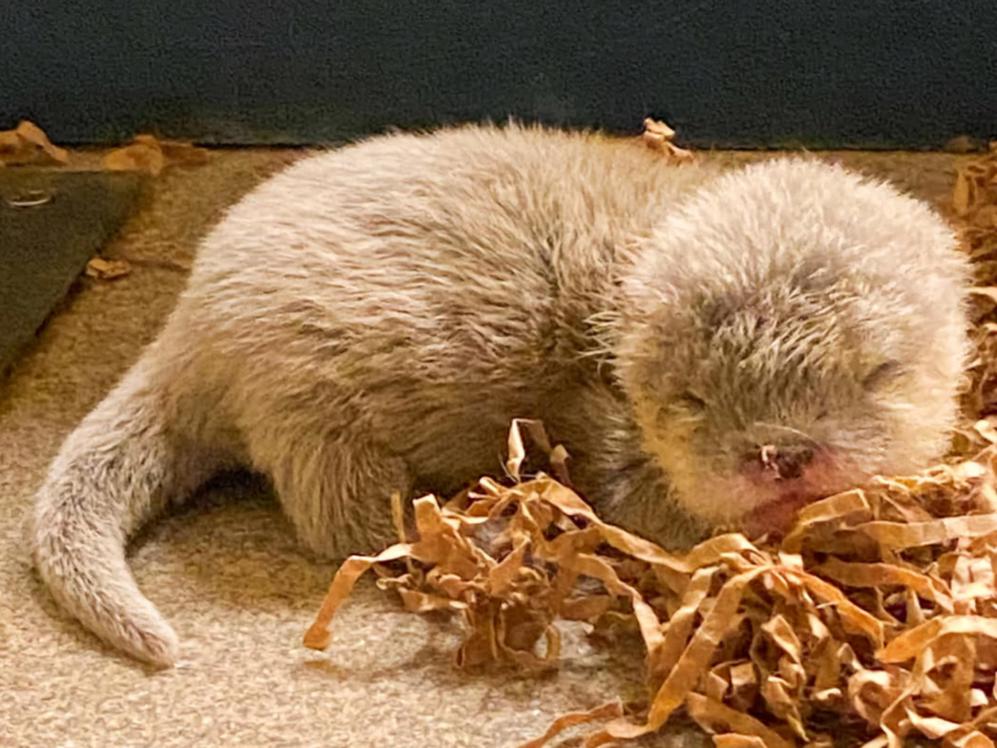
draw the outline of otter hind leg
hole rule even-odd
[[[372,553],[390,543],[395,537],[390,504],[391,495],[397,492],[407,499],[413,488],[413,479],[405,462],[363,436],[341,431],[335,434],[309,433],[282,441],[279,453],[270,456],[267,467],[279,500],[302,542],[319,555],[338,559],[353,553]]]

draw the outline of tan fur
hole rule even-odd
[[[375,548],[390,538],[388,499],[392,491],[452,490],[483,473],[497,473],[505,434],[513,417],[540,417],[573,454],[577,484],[606,516],[672,546],[687,544],[719,522],[735,521],[771,497],[763,484],[735,474],[736,456],[760,442],[785,444],[799,431],[834,448],[835,459],[856,476],[917,466],[937,453],[954,418],[954,392],[965,349],[962,295],[966,272],[943,223],[920,203],[836,169],[803,160],[753,167],[725,176],[702,166],[671,167],[649,150],[592,136],[509,126],[383,137],[304,160],[262,185],[236,206],[204,241],[188,285],[167,325],[133,369],[65,442],[38,494],[33,536],[36,567],[60,603],[105,640],[143,660],[168,666],[177,658],[177,636],[136,587],[125,562],[124,544],[141,525],[222,467],[242,465],[269,475],[286,513],[309,548],[333,556]],[[830,489],[846,480],[846,470],[825,470],[810,489]],[[869,373],[891,360],[885,375],[863,383]],[[690,406],[689,389],[706,404]]]

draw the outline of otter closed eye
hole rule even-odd
[[[164,329],[125,377],[65,441],[37,495],[32,541],[36,567],[59,603],[105,640],[143,660],[169,666],[179,653],[176,633],[134,583],[126,562],[125,541],[167,506],[181,502],[218,471],[241,466],[267,475],[301,542],[323,556],[373,551],[394,539],[390,496],[425,490],[446,494],[502,467],[497,457],[513,418],[538,418],[572,456],[572,480],[603,517],[673,548],[687,546],[723,525],[754,533],[783,528],[802,505],[875,475],[916,469],[940,453],[956,415],[956,389],[968,346],[962,302],[969,275],[952,233],[931,209],[888,186],[809,159],[781,159],[726,171],[706,164],[674,166],[641,144],[622,145],[604,137],[513,126],[452,128],[423,135],[392,134],[305,159],[248,193],[204,239],[186,289]]]
[[[701,412],[707,407],[707,403],[703,397],[690,391],[685,391],[676,399],[675,403],[679,409],[683,409],[694,414]]]
[[[890,360],[882,363],[876,367],[863,378],[862,383],[864,388],[871,391],[894,382],[899,377],[906,373],[902,362]]]

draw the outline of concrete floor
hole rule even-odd
[[[449,624],[408,614],[371,586],[361,586],[342,612],[333,645],[325,654],[304,649],[300,643],[335,568],[303,554],[265,488],[248,479],[231,479],[209,488],[191,508],[156,523],[133,548],[131,563],[140,586],[172,622],[183,640],[184,664],[175,670],[155,673],[113,653],[57,609],[31,571],[23,540],[23,524],[33,493],[62,438],[103,395],[155,335],[181,289],[199,237],[245,190],[302,153],[273,150],[216,151],[207,167],[169,172],[157,180],[147,203],[106,250],[106,256],[131,260],[134,272],[116,281],[83,280],[0,390],[0,746],[31,748],[43,746],[510,746],[541,733],[558,712],[600,704],[622,689],[631,696],[640,693],[640,651],[632,646],[593,651],[581,638],[570,638],[561,670],[538,678],[506,671],[463,673],[451,667],[450,653],[456,634]],[[827,156],[890,178],[924,198],[946,201],[959,157],[945,154],[846,153]],[[716,154],[716,158],[735,160],[757,157],[750,154]],[[659,735],[643,745],[678,745]]]

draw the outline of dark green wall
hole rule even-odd
[[[516,117],[635,131],[645,113],[665,118],[696,146],[937,146],[958,133],[985,138],[997,136],[997,0],[672,0],[661,2],[458,2],[454,0],[378,0],[343,2],[328,0],[92,0],[88,2],[7,0],[0,12],[0,127],[30,116],[61,142],[115,141],[141,129],[223,143],[301,143],[335,140],[392,126],[413,127],[445,121]]]

